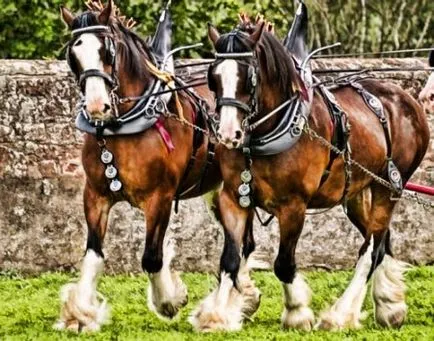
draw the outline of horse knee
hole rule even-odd
[[[284,283],[292,283],[294,280],[296,272],[296,265],[291,262],[291,260],[287,257],[283,257],[279,255],[278,256],[274,264],[274,270],[275,274],[280,281]]]
[[[142,258],[142,268],[145,272],[152,273],[157,273],[161,271],[163,264],[163,260],[161,255],[155,250],[145,250],[145,251]]]

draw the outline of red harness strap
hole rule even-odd
[[[162,117],[160,117],[157,121],[155,125],[156,128],[163,140],[167,148],[169,153],[173,151],[175,148],[171,137],[164,125],[164,121]],[[193,110],[191,111],[192,115],[192,120],[193,124],[196,124],[196,112],[197,111]],[[193,100],[189,95],[188,98],[192,106],[194,109],[196,105]]]
[[[162,138],[167,148],[169,153],[173,151],[175,148],[173,142],[169,133],[165,127],[163,122],[163,118],[161,117],[160,117],[155,124],[155,126],[157,130]]]

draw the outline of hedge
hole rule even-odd
[[[305,0],[310,12],[310,45],[314,47],[341,41],[342,47],[338,52],[361,52],[434,46],[434,0],[384,0],[380,1],[366,0]],[[85,9],[84,0],[0,0],[0,57],[32,59],[41,58],[62,58],[62,47],[68,39],[68,33],[59,16],[59,6],[63,4],[75,12]],[[287,33],[292,21],[296,1],[270,0],[213,0],[209,1],[189,0],[174,0],[172,6],[174,21],[174,39],[175,45],[189,44],[201,41],[208,44],[200,50],[187,52],[189,57],[208,56],[210,49],[206,35],[206,22],[212,22],[222,31],[230,30],[237,23],[237,13],[242,10],[254,15],[259,12],[275,23],[277,32],[281,36]],[[115,1],[125,14],[135,18],[139,23],[136,29],[141,35],[148,35],[154,32],[157,20],[163,5],[163,1],[139,0]]]

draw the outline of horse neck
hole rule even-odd
[[[280,85],[277,81],[269,82],[264,78],[265,72],[261,72],[261,77],[260,88],[258,92],[259,115],[255,118],[254,122],[255,121],[259,120],[271,112],[288,99],[288,89],[280,89]],[[255,129],[254,134],[261,135],[265,134],[269,132],[274,129],[281,119],[286,109],[282,109],[280,112],[274,115],[269,119]]]
[[[131,75],[126,69],[125,65],[125,61],[121,57],[119,63],[118,74],[119,86],[118,93],[120,97],[137,97],[143,95],[146,90],[152,85],[153,81],[153,77],[148,70],[146,66],[143,69],[144,74],[139,76],[135,75]],[[121,115],[127,112],[135,106],[136,102],[127,102],[119,105],[119,111]],[[145,66],[148,60],[149,62],[151,58],[147,55],[143,55],[141,62]]]

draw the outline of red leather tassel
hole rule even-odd
[[[162,138],[170,154],[175,148],[172,141],[171,137],[169,133],[164,126],[162,118],[159,118],[156,123],[155,126]]]

